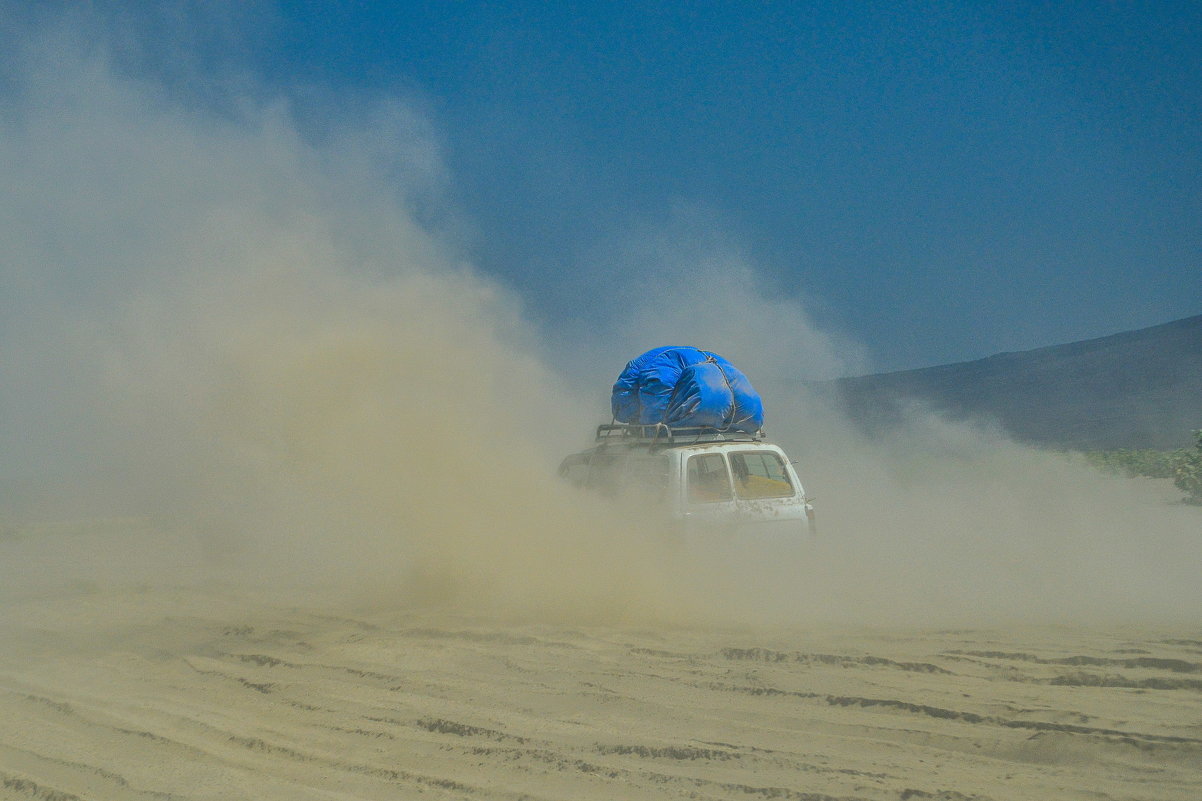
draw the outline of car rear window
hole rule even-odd
[[[736,452],[730,454],[731,466],[735,479],[734,483],[737,496],[741,499],[757,499],[793,496],[795,492],[784,465],[778,454],[770,451],[761,452]]]

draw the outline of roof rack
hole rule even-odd
[[[672,427],[662,423],[642,425],[636,424],[613,423],[598,425],[596,435],[596,441],[605,444],[613,443],[644,444],[649,446],[689,444],[703,442],[757,442],[763,439],[762,429],[752,433],[740,431],[719,429],[711,427]]]

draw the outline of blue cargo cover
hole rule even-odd
[[[726,360],[716,354],[690,347],[662,347],[648,351],[627,364],[613,387],[611,403],[615,421],[636,424],[662,423],[675,427],[702,426],[753,433],[763,426],[762,401],[745,375]]]

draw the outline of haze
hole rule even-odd
[[[1023,448],[991,428],[949,423],[917,407],[893,433],[865,440],[838,413],[798,390],[798,382],[1039,338],[1121,319],[1096,291],[1062,321],[1028,328],[1040,304],[1014,311],[1023,270],[970,292],[935,269],[925,303],[875,269],[862,248],[794,272],[779,248],[799,232],[776,215],[747,226],[763,180],[712,198],[681,161],[589,122],[578,176],[545,106],[500,105],[496,118],[546,119],[523,141],[541,170],[490,138],[439,103],[437,86],[397,91],[274,64],[255,67],[262,31],[293,30],[271,6],[165,4],[152,13],[98,4],[30,10],[0,3],[0,435],[0,797],[20,799],[532,799],[790,798],[1194,801],[1202,792],[1199,686],[1201,517],[1164,483],[1107,477],[1068,455]],[[737,364],[764,395],[768,432],[794,459],[818,510],[819,539],[783,555],[747,542],[668,538],[655,515],[612,507],[559,481],[555,467],[608,419],[609,386],[630,357],[665,343],[711,348]],[[889,225],[853,226],[879,256],[923,210],[909,194]],[[1140,235],[1126,241],[1140,253],[1174,251],[1198,232],[1187,203],[1156,250]],[[877,204],[879,184],[850,181],[833,212]],[[1190,294],[1149,290],[1141,314],[1171,317]],[[969,238],[1047,245],[1018,219],[1005,237],[986,225]],[[512,29],[481,56],[501,86]],[[768,154],[730,148],[730,177]],[[941,247],[955,214],[918,237]],[[1195,269],[1169,258],[1161,283]],[[992,322],[965,324],[983,307],[999,310]],[[346,33],[331,9],[330,42]],[[814,245],[829,256],[848,237]]]
[[[284,99],[231,94],[222,112],[178,98],[163,85],[120,73],[104,47],[85,43],[81,29],[53,25],[23,48],[8,77],[13,97],[2,140],[5,223],[3,383],[10,527],[68,520],[129,519],[164,536],[162,548],[137,548],[99,576],[119,583],[122,569],[170,583],[182,560],[190,579],[254,580],[333,598],[412,598],[517,607],[536,613],[701,618],[718,613],[781,622],[834,618],[932,623],[950,617],[1059,619],[1191,615],[1202,596],[1188,568],[1199,554],[1198,518],[1141,484],[1105,478],[1063,457],[1024,450],[998,434],[945,424],[916,412],[910,429],[885,442],[861,442],[834,413],[792,390],[768,391],[794,377],[864,370],[867,350],[815,324],[802,301],[764,291],[755,263],[704,233],[707,220],[679,218],[699,235],[636,229],[604,258],[620,275],[620,303],[607,302],[606,336],[563,340],[555,325],[530,322],[526,298],[463,261],[452,232],[423,222],[446,171],[418,111],[390,100],[317,142],[302,133]],[[553,467],[604,419],[609,385],[628,357],[662,343],[694,343],[723,353],[766,389],[769,431],[797,456],[822,520],[822,557],[775,576],[770,555],[720,567],[721,580],[658,542],[653,520],[634,528],[557,483]],[[66,558],[73,540],[48,536],[5,567],[9,586],[37,586],[71,564],[90,581],[92,566]]]

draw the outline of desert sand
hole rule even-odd
[[[654,623],[649,615],[637,620],[560,621],[401,602],[340,610],[200,579],[170,585],[137,578],[82,581],[63,575],[54,586],[29,575],[7,588],[0,635],[0,798],[57,801],[139,799],[847,799],[1196,799],[1202,797],[1202,629],[1195,627],[1020,625],[962,629]],[[0,542],[6,560],[21,559],[29,541],[12,536]]]

